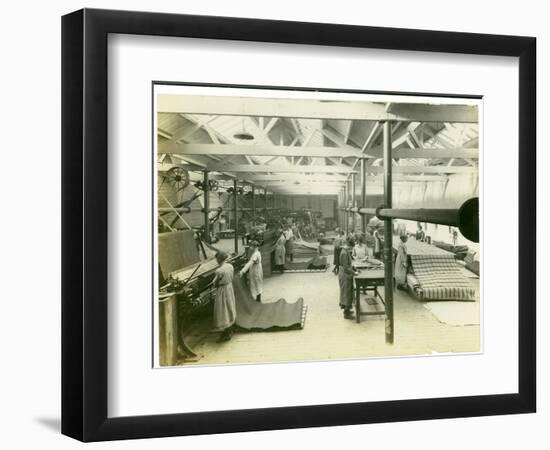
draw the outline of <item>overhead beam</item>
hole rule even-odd
[[[478,173],[478,167],[462,166],[392,166],[392,173],[421,173],[440,174],[463,173],[469,174],[470,173]],[[366,172],[378,174],[384,173],[384,166],[366,166]]]
[[[159,145],[159,153],[183,155],[226,156],[268,156],[277,157],[281,156],[343,158],[351,157],[362,158],[378,158],[382,156],[382,147],[373,148],[363,155],[359,149],[354,149],[349,146],[343,147],[308,147],[261,145],[219,144],[190,144],[166,142]],[[479,158],[479,148],[442,148],[419,147],[411,148],[394,149],[393,158],[409,159],[426,158],[436,158],[440,159],[451,158],[475,159]]]
[[[286,180],[288,181],[283,181],[277,180],[279,181],[264,181],[263,183],[267,186],[281,186],[279,187],[291,186],[295,187],[306,186],[318,187],[320,188],[324,186],[335,186],[333,185],[342,186],[346,182],[344,181],[304,181],[302,182]]]
[[[349,120],[347,124],[344,136],[344,144],[347,144],[348,142],[351,131],[354,121],[350,120]]]
[[[335,166],[307,166],[303,165],[299,166],[289,165],[290,166],[276,165],[226,165],[208,164],[208,170],[211,171],[221,172],[240,173],[242,172],[247,173],[350,173],[354,172],[351,167]]]
[[[172,134],[169,133],[165,131],[160,128],[157,128],[157,134],[162,137],[166,139],[172,139]]]
[[[459,158],[479,159],[479,149],[475,148],[437,148],[417,147],[415,148],[405,148],[392,150],[392,157],[402,159],[436,158],[436,159]],[[382,157],[381,147],[380,149],[371,149],[368,153],[374,157]]]
[[[167,113],[181,113],[226,115],[326,119],[368,120],[379,121],[383,120],[431,122],[453,122],[478,123],[478,108],[474,105],[435,105],[396,103],[392,105],[391,112],[387,112],[385,105],[372,102],[304,99],[281,99],[269,98],[204,96],[160,94],[157,99],[157,111]]]
[[[293,188],[295,189],[290,188],[284,189],[286,188],[273,188],[273,191],[278,194],[297,195],[301,194],[302,195],[331,195],[335,196],[341,191],[340,187],[336,187],[332,188],[328,187],[323,189],[313,188],[314,189],[306,188]],[[379,189],[380,193],[382,192],[382,187],[375,189]]]
[[[225,156],[229,155],[252,156],[285,156],[308,157],[366,157],[358,149],[348,148],[326,147],[304,147],[277,145],[263,145],[259,144],[255,145],[227,144],[215,145],[217,144],[191,144],[167,142],[159,145],[159,153],[187,155],[212,155]]]
[[[262,175],[252,174],[247,176],[248,180],[260,182],[267,181],[295,181],[293,180],[302,181],[345,181],[348,177],[345,175],[313,174],[309,175],[286,173],[288,174],[274,175]]]

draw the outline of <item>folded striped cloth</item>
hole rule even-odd
[[[412,270],[420,286],[425,300],[475,300],[476,296],[476,291],[470,280],[462,274],[459,267],[452,254],[446,255],[442,254],[432,255],[410,255]]]

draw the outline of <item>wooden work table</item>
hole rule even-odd
[[[360,294],[363,290],[367,295],[369,291],[374,293],[374,299],[379,299],[385,307],[385,303],[383,298],[378,291],[378,287],[384,286],[385,281],[384,270],[383,266],[380,268],[375,268],[369,269],[365,268],[359,269],[355,269],[360,271],[359,275],[354,277],[355,283],[355,300],[356,322],[359,323],[362,315],[366,316],[371,315],[385,315],[385,308],[381,311],[377,311],[361,312],[360,298]]]

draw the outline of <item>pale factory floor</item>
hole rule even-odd
[[[479,302],[421,302],[406,291],[394,290],[395,339],[393,345],[385,343],[384,316],[363,316],[360,323],[344,319],[338,304],[338,278],[330,268],[324,273],[275,274],[264,280],[263,302],[275,301],[282,297],[292,303],[302,296],[308,308],[304,329],[300,330],[269,332],[236,332],[230,342],[216,343],[218,335],[201,333],[202,337],[191,344],[198,356],[197,360],[180,362],[185,365],[207,364],[214,365],[231,363],[236,364],[264,362],[323,360],[409,355],[421,355],[441,353],[480,352]],[[377,308],[362,301],[363,310]],[[479,279],[471,279],[475,286],[479,288]]]

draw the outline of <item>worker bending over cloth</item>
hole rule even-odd
[[[216,270],[213,283],[216,290],[213,315],[213,319],[214,331],[222,332],[217,342],[222,342],[230,340],[233,333],[232,329],[236,319],[236,308],[235,297],[232,283],[234,274],[234,269],[232,265],[225,262],[227,255],[223,252],[219,252],[214,255],[219,266]]]
[[[263,289],[263,277],[262,260],[258,242],[253,240],[249,244],[251,251],[251,255],[249,260],[241,270],[240,275],[241,277],[248,272],[248,284],[252,297],[256,299],[257,302],[261,302],[261,296]]]

